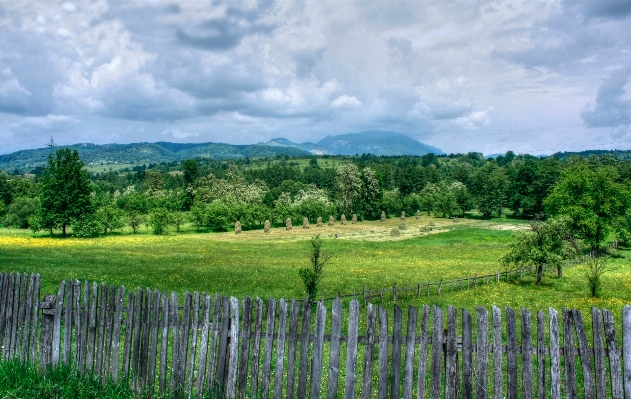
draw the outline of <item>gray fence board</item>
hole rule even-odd
[[[477,353],[476,384],[476,399],[488,399],[488,357],[489,353],[488,332],[488,311],[479,305],[477,309],[478,311],[477,338],[476,345]]]
[[[394,305],[393,332],[392,349],[391,372],[391,381],[390,396],[396,398],[400,398],[401,376],[401,354],[403,337],[402,339],[402,311],[398,305]]]
[[[276,350],[276,359],[274,371],[274,390],[273,395],[275,399],[282,399],[282,394],[284,371],[285,345],[286,335],[287,309],[287,303],[282,297],[279,302],[278,327],[277,332],[278,336]]]
[[[545,313],[539,310],[537,313],[537,379],[538,399],[546,399],[546,350],[545,343],[546,339],[545,328]]]
[[[624,384],[625,399],[631,399],[631,307],[627,305],[623,308],[622,315],[622,341],[624,374],[623,378]]]
[[[227,358],[227,366],[228,366],[226,382],[226,399],[232,399],[236,397],[237,367],[239,340],[239,300],[231,296],[230,301],[230,334],[229,355]],[[283,304],[285,302],[281,300]],[[285,307],[285,313],[286,311],[286,305]],[[281,375],[282,373],[282,367],[281,369]]]
[[[561,399],[561,387],[560,364],[560,352],[559,337],[558,316],[558,312],[550,307],[549,312],[549,318],[550,328],[549,332],[550,336],[550,374],[551,396],[552,399]]]
[[[120,345],[122,316],[122,311],[124,303],[125,287],[121,286],[118,291],[116,298],[113,330],[112,347],[111,351],[112,353],[112,379],[115,384],[117,384],[119,375]]]
[[[53,326],[52,354],[51,358],[51,362],[54,368],[59,365],[60,357],[61,324],[62,312],[64,300],[66,285],[65,281],[62,281],[60,284],[57,295],[55,312]]]
[[[458,377],[456,368],[457,364],[457,312],[455,308],[451,306],[448,306],[448,320],[446,344],[445,373],[445,399],[455,399],[457,396]]]
[[[432,355],[430,385],[430,399],[441,399],[442,377],[443,351],[443,310],[437,306],[433,306],[433,330],[431,344],[432,342]]]
[[[518,393],[518,389],[517,380],[518,376],[517,361],[517,338],[516,317],[516,313],[511,307],[507,306],[506,311],[507,339],[507,399],[517,399]]]
[[[533,399],[533,379],[532,356],[532,335],[531,314],[527,309],[523,308],[521,310],[521,342],[522,364],[522,399]]]
[[[260,298],[256,298],[256,314],[254,326],[254,338],[252,352],[252,357],[251,366],[252,370],[251,377],[251,388],[253,396],[257,396],[259,392],[259,370],[261,346],[262,328],[262,322],[264,310],[263,302]]]
[[[564,337],[564,348],[563,348],[565,364],[565,376],[566,398],[569,399],[576,399],[577,395],[576,376],[574,341],[574,333],[572,312],[562,308]]]
[[[297,300],[292,300],[290,310],[290,322],[288,340],[288,357],[287,376],[286,399],[293,399],[295,390],[297,349],[299,313],[300,309]],[[246,360],[246,367],[247,365],[247,358]]]
[[[310,399],[318,399],[320,396],[321,381],[322,373],[322,364],[323,348],[326,319],[326,308],[322,302],[318,302],[316,314],[316,323],[314,333],[314,338],[311,373],[310,394]]]
[[[201,396],[203,392],[206,369],[208,349],[208,342],[210,326],[210,313],[211,299],[208,294],[203,294],[201,333],[199,351],[197,376],[195,388],[195,394],[197,397]]]
[[[470,314],[464,309],[462,309],[462,399],[471,399],[473,392],[473,352],[472,329],[472,319]]]
[[[602,310],[604,328],[605,330],[605,337],[607,344],[612,394],[612,399],[622,399],[623,395],[622,376],[620,366],[620,348],[618,347],[614,324],[613,314],[606,309]]]
[[[581,312],[575,309],[573,311],[573,321],[576,329],[578,341],[578,353],[581,359],[581,362],[583,374],[584,395],[585,399],[594,399],[594,374],[591,365],[591,354],[592,352],[589,347]]]
[[[274,299],[269,299],[267,308],[266,317],[265,342],[263,358],[263,364],[261,382],[261,394],[262,398],[267,399],[269,396],[269,392],[271,373],[271,367],[273,343],[274,329],[275,322],[276,300]]]
[[[358,300],[354,298],[350,303],[347,336],[347,349],[346,366],[345,393],[344,395],[345,399],[353,399],[355,396],[356,378],[357,366],[357,350],[359,327],[359,304]]]
[[[493,344],[492,348],[493,354],[493,399],[503,399],[503,381],[502,358],[502,331],[501,310],[493,305],[492,310],[492,324]]]
[[[243,326],[240,333],[241,335],[241,348],[239,360],[238,371],[239,372],[237,384],[237,396],[240,398],[245,398],[247,391],[247,382],[249,359],[249,355],[252,314],[252,301],[250,297],[246,296],[242,302],[243,310]]]
[[[372,395],[372,385],[373,367],[375,344],[376,337],[375,333],[376,329],[376,309],[374,305],[368,302],[367,307],[366,338],[366,342],[364,356],[363,378],[362,385],[362,399],[369,399]]]
[[[332,302],[331,327],[331,331],[329,351],[328,383],[327,392],[327,399],[336,399],[338,396],[339,378],[340,348],[342,324],[342,304],[339,297]]]
[[[386,399],[388,396],[388,355],[389,349],[388,340],[388,318],[386,309],[380,306],[378,309],[379,323],[379,350],[378,373],[378,399]]]

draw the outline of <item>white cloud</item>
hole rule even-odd
[[[484,126],[488,126],[491,120],[490,114],[494,109],[494,107],[490,107],[483,111],[476,111],[469,114],[468,116],[459,118],[457,119],[457,123],[462,126],[469,129],[478,128]]]
[[[44,117],[31,117],[22,119],[21,121],[10,124],[10,129],[13,133],[20,134],[39,133],[43,132],[47,133],[54,132],[63,132],[73,127],[81,121],[73,116],[63,115],[48,115]]]
[[[363,103],[354,96],[342,95],[331,102],[331,108],[346,109],[359,108]]]

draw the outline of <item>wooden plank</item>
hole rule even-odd
[[[375,333],[376,329],[376,308],[370,301],[367,305],[366,339],[364,355],[363,380],[362,383],[362,399],[370,399],[372,395],[372,381],[374,361],[374,353],[376,337]]]
[[[431,366],[430,389],[430,399],[441,399],[443,352],[443,312],[441,308],[437,306],[433,307],[434,318],[433,322],[432,345],[432,359]]]
[[[339,297],[334,300],[332,305],[331,328],[330,348],[328,378],[327,399],[336,399],[338,395],[339,375],[340,353],[341,332],[342,326],[342,304]]]
[[[417,398],[421,399],[425,397],[427,374],[426,376],[427,364],[428,343],[429,325],[429,316],[430,310],[427,305],[423,305],[422,321],[421,326],[419,344],[419,359],[417,377]]]
[[[99,287],[98,297],[99,301],[97,328],[96,347],[95,359],[96,363],[95,368],[95,373],[98,377],[102,375],[103,358],[105,335],[105,322],[107,299],[107,286],[102,282]]]
[[[288,341],[288,359],[287,376],[286,399],[293,399],[295,390],[296,368],[296,362],[297,354],[296,352],[298,339],[299,313],[300,309],[297,300],[291,300],[290,317],[290,321]],[[244,330],[245,328],[245,317],[244,319]],[[246,361],[246,368],[247,366],[247,359]]]
[[[225,385],[228,365],[227,364],[227,358],[228,342],[230,322],[230,303],[227,297],[222,297],[222,308],[221,327],[219,335],[219,339],[217,363],[216,379],[219,383],[218,388],[218,395],[223,396]]]
[[[492,345],[493,357],[493,399],[504,399],[503,390],[503,381],[502,358],[503,351],[502,338],[502,331],[501,310],[493,305],[492,310],[493,347]]]
[[[476,346],[477,352],[476,383],[476,399],[488,399],[488,364],[489,360],[488,323],[488,311],[484,308],[478,305],[477,330],[477,337]]]
[[[523,308],[521,310],[521,341],[522,363],[522,399],[533,399],[533,380],[532,357],[532,335],[531,314],[527,309]]]
[[[198,292],[194,292],[193,297],[193,301],[191,311],[191,339],[189,347],[189,353],[187,362],[186,379],[186,392],[192,392],[194,372],[195,360],[197,352],[197,347],[199,323],[199,316],[200,296]]]
[[[378,372],[378,399],[386,399],[388,396],[388,376],[389,378],[388,369],[389,339],[388,322],[388,318],[386,309],[380,306],[378,310],[379,322],[379,349]]]
[[[153,301],[152,318],[150,324],[151,331],[150,333],[149,362],[147,386],[147,391],[150,396],[155,389],[155,379],[157,366],[158,346],[158,340],[160,321],[160,308],[162,297],[161,293],[156,289],[153,293]]]
[[[55,309],[56,295],[44,295],[42,306],[48,311],[42,315],[42,320],[41,333],[39,345],[39,358],[40,372],[51,366],[52,346],[53,336],[54,314],[51,314],[50,310]]]
[[[10,333],[9,356],[11,359],[15,356],[18,327],[20,323],[19,319],[20,299],[20,295],[22,280],[22,273],[16,273],[15,278],[15,282],[13,294],[12,307],[12,320]]]
[[[139,359],[139,384],[138,388],[140,392],[144,392],[146,388],[147,384],[148,365],[149,361],[148,357],[149,353],[150,332],[151,330],[150,324],[153,298],[153,293],[151,289],[145,287],[142,309],[141,332],[140,352]]]
[[[55,311],[55,315],[53,325],[53,334],[52,349],[51,362],[53,368],[59,366],[60,359],[61,329],[61,320],[62,316],[65,292],[66,282],[62,281],[60,284],[57,295]]]
[[[406,351],[404,371],[403,396],[404,399],[411,399],[413,394],[413,383],[414,377],[413,373],[414,369],[415,347],[418,312],[416,308],[410,305],[408,308],[408,317],[406,339]]]
[[[631,307],[627,305],[623,308],[622,315],[622,351],[624,376],[623,376],[625,399],[631,399]]]
[[[310,399],[316,399],[320,398],[320,394],[322,371],[322,364],[323,350],[324,336],[326,321],[326,308],[322,302],[319,302],[317,307],[316,316],[316,323],[314,333],[314,338],[311,373],[310,395]]]
[[[511,307],[507,306],[506,311],[507,339],[507,399],[517,399],[518,393],[518,387],[517,350],[516,313]]]
[[[575,358],[574,345],[574,330],[573,325],[572,312],[564,308],[562,308],[564,336],[564,347],[563,352],[565,363],[565,376],[566,398],[569,399],[576,399],[577,395]]]
[[[135,294],[131,290],[128,292],[127,309],[125,321],[125,341],[123,355],[123,365],[122,374],[124,379],[128,379],[130,370],[130,357],[132,349],[133,327],[134,316],[135,310]]]
[[[6,297],[7,291],[6,287],[7,279],[7,274],[0,272],[0,338],[4,337],[4,331],[6,312]],[[2,347],[2,352],[4,352],[4,347]]]
[[[357,368],[357,349],[359,329],[359,304],[358,300],[354,298],[350,303],[349,310],[349,315],[347,335],[347,346],[346,369],[345,391],[344,395],[345,399],[353,399],[355,396],[355,392]]]
[[[38,300],[38,298],[33,298],[34,294],[35,274],[31,272],[25,294],[25,299],[23,304],[24,308],[24,323],[22,329],[22,339],[21,348],[22,360],[26,365],[29,360],[31,337],[30,339],[33,302]]]
[[[273,394],[275,399],[281,399],[282,397],[284,366],[285,343],[286,337],[287,307],[287,303],[282,297],[279,302],[280,312],[279,310],[278,325],[278,331],[276,351],[276,362],[274,370],[274,390]]]
[[[470,314],[464,309],[462,309],[462,377],[463,381],[462,388],[462,399],[472,399],[473,377],[473,352],[472,329],[472,319]]]
[[[211,299],[208,294],[203,294],[202,319],[202,323],[199,354],[198,369],[196,382],[195,397],[201,397],[203,392],[206,369],[208,350],[208,341],[210,326],[210,313]]]
[[[266,317],[265,344],[264,348],[262,373],[261,382],[261,396],[265,399],[269,397],[269,391],[271,372],[272,351],[275,319],[276,303],[275,299],[271,298],[268,301]]]
[[[208,385],[210,389],[214,389],[218,382],[215,377],[215,373],[217,362],[217,350],[219,335],[220,327],[219,318],[220,320],[222,298],[219,294],[215,294],[215,302],[213,314],[212,333],[209,354],[208,376],[207,377]]]
[[[180,368],[180,351],[179,342],[180,336],[179,332],[180,324],[179,311],[178,296],[172,291],[169,307],[170,313],[170,325],[172,333],[171,364],[171,375],[169,387],[171,393],[176,397],[180,392],[180,386],[178,385],[179,379],[178,375]]]
[[[191,327],[191,317],[192,295],[188,291],[185,294],[181,328],[180,329],[180,348],[180,362],[178,376],[178,384],[185,390],[187,367],[187,362],[189,347],[189,335]]]
[[[10,356],[10,352],[11,332],[13,321],[13,302],[15,286],[15,274],[9,274],[7,278],[6,289],[5,297],[6,295],[5,309],[4,328],[5,332],[4,337],[4,343],[3,347],[4,351],[4,361],[8,360]]]
[[[93,282],[91,290],[89,314],[88,316],[89,322],[88,333],[87,338],[86,369],[89,372],[94,371],[94,365],[97,330],[97,305],[99,298],[99,283]]]
[[[591,363],[591,356],[592,352],[589,346],[581,312],[575,309],[572,312],[574,325],[576,329],[578,341],[578,353],[581,359],[581,362],[583,374],[584,395],[585,399],[595,399],[594,389],[594,375]]]
[[[551,378],[550,382],[551,386],[551,399],[560,399],[561,397],[560,355],[559,335],[558,318],[558,313],[554,308],[549,308],[550,338],[550,356]]]
[[[227,372],[225,397],[228,399],[232,399],[236,398],[237,366],[238,359],[239,335],[239,302],[237,298],[231,297],[230,300],[230,331],[229,356],[227,360],[228,371]],[[286,305],[281,298],[281,310],[284,304],[285,318],[286,320]],[[282,359],[281,361],[280,373],[282,377]],[[282,353],[280,357],[282,358]]]
[[[83,348],[81,333],[82,330],[81,325],[80,303],[81,295],[81,283],[77,280],[75,280],[73,288],[73,314],[75,334],[75,342],[72,361],[73,371],[78,371],[79,367],[79,363],[81,355]]]
[[[80,344],[81,348],[79,360],[79,371],[83,374],[86,370],[86,362],[88,347],[88,334],[89,326],[90,292],[90,284],[86,279],[83,283],[82,305],[80,314],[81,320],[81,340]]]
[[[604,328],[608,351],[610,373],[611,377],[611,390],[613,399],[623,399],[623,389],[622,376],[620,366],[620,349],[618,345],[615,331],[613,314],[606,309],[602,309]]]
[[[116,295],[116,288],[113,284],[109,286],[106,320],[106,338],[104,346],[105,356],[104,354],[103,377],[103,381],[107,381],[111,378],[112,348],[114,319]]]
[[[394,308],[393,331],[392,358],[391,365],[391,384],[390,393],[391,397],[398,398],[400,397],[401,374],[401,359],[402,337],[402,311],[396,304]]]
[[[451,306],[448,306],[448,323],[446,343],[445,379],[445,399],[455,399],[457,394],[457,387],[458,377],[456,367],[457,369],[457,312],[455,308]]]
[[[37,358],[37,348],[39,325],[39,316],[40,312],[39,305],[39,300],[41,293],[41,278],[40,274],[35,274],[34,288],[33,292],[32,313],[32,319],[30,338],[31,336],[30,351],[30,355],[29,359],[31,364],[36,364]]]
[[[302,315],[301,336],[300,359],[298,382],[297,397],[299,399],[304,399],[306,398],[308,374],[309,356],[308,358],[310,343],[311,321],[311,308],[308,298],[303,301]]]
[[[25,304],[26,300],[28,278],[28,274],[22,273],[20,279],[20,291],[18,295],[17,306],[13,308],[16,310],[16,319],[17,321],[15,330],[15,334],[12,339],[12,357],[20,358],[22,353],[23,347],[22,348],[26,308]]]
[[[546,399],[546,374],[545,365],[546,361],[545,332],[545,313],[538,310],[537,317],[537,377],[538,395],[538,399]]]
[[[112,361],[112,379],[114,384],[118,384],[120,355],[120,345],[121,329],[122,317],[125,294],[125,287],[121,286],[118,291],[115,302],[115,308],[113,328],[111,353]]]
[[[170,306],[169,299],[165,294],[161,294],[160,298],[162,310],[161,330],[160,349],[160,357],[159,386],[158,391],[161,396],[166,392],[166,382],[168,351],[168,339],[170,311]]]

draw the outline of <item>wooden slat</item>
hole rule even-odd
[[[602,309],[604,328],[608,351],[610,373],[611,377],[611,390],[613,399],[623,399],[623,389],[622,376],[620,366],[620,350],[617,341],[614,324],[614,318],[611,312],[606,309]]]
[[[603,399],[607,398],[607,389],[606,370],[605,359],[606,355],[605,351],[603,329],[603,317],[601,311],[595,308],[592,308],[592,327],[593,339],[594,361],[595,370],[596,392],[596,399]]]
[[[22,342],[21,347],[22,361],[26,364],[29,360],[31,337],[30,338],[31,330],[32,309],[34,300],[37,301],[38,298],[34,298],[35,273],[32,273],[29,278],[25,296],[24,307],[24,323],[22,329]]]
[[[591,354],[592,352],[589,346],[581,312],[575,309],[572,312],[574,325],[576,329],[578,341],[578,349],[582,367],[583,377],[584,395],[585,399],[595,399],[594,388],[594,375],[591,364]]]
[[[257,396],[259,393],[259,369],[260,359],[261,343],[263,310],[263,301],[257,297],[256,300],[256,313],[254,321],[254,327],[251,366],[251,381],[250,386],[252,396]]]
[[[322,302],[319,302],[317,307],[316,316],[316,323],[314,333],[314,338],[311,373],[310,395],[310,399],[315,399],[320,398],[320,394],[322,371],[322,366],[323,348],[326,319],[326,308]]]
[[[445,379],[445,399],[455,399],[457,394],[456,390],[458,385],[457,364],[457,312],[455,308],[451,306],[448,306],[448,323],[446,345]]]
[[[34,289],[32,308],[32,316],[31,331],[30,335],[31,339],[30,348],[30,356],[29,358],[32,365],[36,364],[37,358],[37,348],[39,325],[39,314],[40,316],[39,302],[41,286],[41,277],[39,274],[35,274]]]
[[[97,325],[96,351],[95,356],[96,360],[95,373],[98,377],[102,375],[103,359],[104,352],[105,332],[106,309],[107,303],[107,295],[108,291],[105,283],[101,283],[98,294],[99,302]]]
[[[378,309],[379,315],[379,349],[378,372],[378,399],[386,399],[388,396],[388,382],[389,378],[388,371],[389,336],[388,325],[388,318],[386,309],[380,306]]]
[[[484,308],[478,305],[477,338],[476,344],[477,354],[476,380],[476,399],[488,399],[488,363],[489,359],[488,324],[488,311]]]
[[[624,374],[623,378],[624,384],[625,399],[631,399],[631,307],[627,305],[623,308],[622,315],[622,334],[623,366]],[[588,398],[585,399],[592,399]]]
[[[24,273],[25,274],[20,274],[20,289],[17,298],[16,305],[14,309],[15,320],[17,320],[12,338],[12,349],[11,347],[12,357],[17,358],[21,355],[23,339],[23,329],[25,320],[25,306],[27,287],[28,279],[28,275]]]
[[[521,341],[522,363],[522,399],[533,399],[533,380],[532,357],[532,335],[531,314],[527,309],[523,308],[521,310]]]
[[[219,337],[216,378],[219,383],[218,395],[222,397],[225,387],[228,366],[227,363],[228,339],[229,335],[230,319],[230,303],[227,297],[222,297],[222,308],[221,327]]]
[[[215,376],[215,372],[217,364],[217,350],[220,327],[219,318],[220,320],[222,297],[215,293],[215,302],[213,314],[212,330],[212,334],[209,353],[209,357],[208,374],[207,379],[209,388],[214,389],[219,381]]]
[[[73,371],[78,371],[81,354],[81,352],[84,348],[82,341],[81,332],[82,332],[80,307],[81,291],[81,285],[80,281],[76,280],[73,287],[73,314],[75,334],[75,342],[73,354],[73,359],[72,363],[73,367]]]
[[[472,319],[470,314],[464,309],[462,309],[462,381],[463,379],[462,388],[462,399],[471,399],[473,390],[473,352],[472,329]]]
[[[227,359],[227,373],[225,395],[226,399],[232,399],[236,398],[237,366],[238,359],[239,335],[239,302],[237,298],[231,297],[230,300],[230,332],[229,355]],[[281,310],[283,306],[284,302],[281,298]],[[286,303],[285,305],[285,319],[286,317]],[[282,364],[281,366],[281,376],[282,374]]]
[[[5,317],[5,326],[4,346],[3,344],[4,352],[4,359],[7,360],[11,357],[10,356],[11,332],[13,323],[13,301],[15,290],[15,274],[9,274],[7,280],[6,304]]]
[[[133,325],[135,309],[135,295],[131,289],[128,293],[127,308],[125,319],[125,341],[123,355],[123,365],[122,374],[124,379],[128,379],[130,370],[130,359],[132,350],[133,330]]]
[[[566,398],[569,399],[576,399],[577,395],[576,376],[574,341],[574,333],[572,312],[562,308],[564,336],[564,348],[563,352],[565,363],[565,376]]]
[[[4,332],[7,304],[6,296],[7,292],[6,284],[7,284],[8,275],[4,273],[0,273],[0,339],[4,338]],[[2,350],[4,353],[4,346],[2,346]]]
[[[170,325],[172,333],[171,364],[171,375],[169,387],[171,393],[176,397],[180,392],[180,390],[178,374],[180,369],[180,349],[179,345],[180,336],[179,332],[180,326],[178,296],[172,291],[169,307],[170,313]]]
[[[492,345],[493,354],[493,399],[504,399],[503,390],[503,381],[502,358],[503,349],[502,340],[502,331],[501,310],[494,305],[492,309],[493,347]]]
[[[299,313],[300,309],[297,300],[292,300],[290,310],[290,322],[288,340],[288,357],[287,376],[286,399],[293,399],[294,395],[296,374],[296,365],[297,351],[296,353],[298,339]],[[244,330],[245,328],[245,317],[244,319]]]
[[[170,317],[170,306],[169,299],[165,294],[161,294],[160,298],[162,310],[162,318],[160,328],[161,328],[160,351],[159,383],[159,387],[158,391],[161,396],[166,392],[166,378],[168,366],[167,364],[168,354],[168,337]]]
[[[402,310],[396,304],[394,307],[393,332],[392,354],[391,369],[391,381],[390,396],[396,398],[400,398],[401,374],[401,360],[402,338]]]
[[[300,366],[298,380],[297,399],[306,399],[307,388],[309,357],[308,358],[310,344],[311,322],[311,307],[307,298],[303,302],[302,315],[301,336],[300,359]]]
[[[138,388],[140,392],[144,392],[147,386],[148,372],[148,365],[149,347],[151,327],[150,326],[152,309],[153,295],[152,289],[145,288],[142,309],[141,336],[139,363],[139,384]]]
[[[546,399],[546,370],[545,365],[546,361],[545,332],[545,313],[541,311],[538,311],[537,316],[537,377],[538,395],[538,399]]]
[[[410,305],[408,308],[408,317],[406,339],[406,351],[404,371],[403,396],[404,399],[411,399],[413,394],[414,366],[417,319],[418,312],[416,308]]]
[[[517,349],[517,338],[516,315],[515,311],[511,307],[507,306],[506,309],[507,343],[507,399],[517,399],[518,393],[518,388]]]
[[[99,286],[97,282],[93,282],[91,290],[90,301],[89,316],[88,314],[89,323],[87,339],[86,368],[88,372],[94,371],[95,349],[97,345],[96,341],[97,337],[97,306],[99,298]]]
[[[118,291],[115,302],[115,308],[113,328],[111,353],[112,363],[112,373],[111,373],[114,384],[118,384],[119,372],[120,350],[121,324],[125,294],[125,287],[121,286]]]
[[[198,292],[194,292],[193,297],[193,301],[191,311],[191,338],[187,363],[186,376],[186,392],[192,392],[195,361],[197,351],[197,347],[199,323],[199,318],[200,296]]]
[[[181,328],[180,329],[180,362],[178,374],[178,384],[185,390],[186,378],[187,362],[189,347],[189,334],[191,326],[191,317],[192,295],[188,292],[185,293],[185,294]]]
[[[342,303],[339,297],[334,300],[332,305],[331,328],[330,348],[328,378],[327,399],[335,399],[338,397],[339,375],[340,353],[340,348],[342,324]]]
[[[278,325],[278,334],[276,350],[276,362],[274,370],[274,390],[273,395],[275,399],[281,399],[282,397],[284,366],[285,343],[286,337],[287,307],[287,303],[282,297],[279,302],[280,312],[279,310]]]
[[[210,313],[211,299],[208,294],[203,294],[202,321],[199,356],[195,393],[197,398],[201,396],[204,388],[204,384],[206,369],[208,350],[208,341],[210,326]]]
[[[550,369],[551,399],[560,399],[561,396],[560,355],[559,335],[558,318],[558,312],[551,308],[549,308],[550,338]]]
[[[110,284],[108,294],[106,321],[106,336],[104,346],[103,373],[102,372],[103,381],[108,381],[111,376],[111,369],[112,355],[111,350],[112,346],[113,330],[116,295],[116,287]]]
[[[150,333],[149,362],[147,386],[147,391],[150,396],[155,389],[155,379],[157,366],[158,346],[158,341],[160,321],[160,308],[162,297],[161,293],[156,289],[153,293],[153,303],[152,316],[150,324],[151,331]]]
[[[261,394],[262,398],[268,398],[269,394],[271,371],[272,352],[273,346],[273,341],[275,318],[276,303],[275,299],[269,298],[268,303],[266,317],[265,344],[264,348],[262,373],[261,382]]]
[[[62,281],[58,289],[53,327],[53,332],[52,351],[51,362],[53,367],[57,367],[60,361],[61,327],[61,321],[64,301],[66,282]]]
[[[16,273],[12,304],[12,320],[10,333],[9,356],[12,359],[15,355],[17,345],[16,344],[18,331],[18,327],[20,323],[19,319],[20,299],[20,294],[22,282],[22,277],[21,273]]]
[[[242,328],[240,331],[240,342],[241,344],[238,361],[237,391],[236,396],[243,399],[247,393],[247,377],[249,357],[249,351],[252,315],[252,301],[250,297],[246,296],[242,301],[243,315]]]
[[[425,397],[427,375],[426,377],[428,345],[429,323],[429,316],[430,310],[427,305],[423,305],[423,309],[421,327],[419,345],[419,362],[417,376],[417,398],[421,399]]]
[[[359,301],[355,298],[350,302],[349,311],[349,315],[347,335],[347,347],[346,368],[345,393],[344,395],[345,399],[353,399],[355,396],[356,376],[357,368],[357,350],[359,327]]]
[[[80,314],[81,320],[81,340],[80,344],[82,348],[80,352],[79,365],[79,371],[83,374],[86,370],[86,362],[88,346],[89,317],[90,301],[90,284],[86,279],[83,283],[82,305]]]
[[[433,308],[434,317],[432,339],[432,359],[431,366],[430,389],[430,399],[441,399],[442,378],[443,348],[442,342],[443,340],[443,313],[442,309],[435,305]]]
[[[372,381],[374,361],[374,353],[376,337],[375,333],[376,329],[376,307],[371,303],[367,303],[367,310],[366,335],[366,342],[364,354],[363,380],[362,383],[362,399],[370,399],[372,395]]]

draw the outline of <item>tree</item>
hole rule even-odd
[[[38,198],[19,197],[14,199],[12,203],[8,206],[4,220],[5,224],[8,226],[12,226],[18,228],[29,228],[29,218],[34,214],[38,213],[40,205],[40,202]]]
[[[473,187],[474,201],[478,210],[482,213],[485,218],[490,218],[493,212],[498,212],[498,218],[502,214],[502,209],[506,204],[507,195],[510,182],[505,169],[501,168],[494,162],[488,162],[475,172],[472,179]]]
[[[312,299],[316,297],[317,291],[317,287],[324,274],[324,265],[333,257],[333,253],[322,252],[322,241],[319,234],[311,238],[311,248],[310,267],[299,269],[299,275],[302,280],[306,290],[307,296]]]
[[[354,164],[341,165],[337,170],[337,175],[336,179],[337,185],[337,201],[340,212],[347,214],[352,212],[355,208],[361,196],[363,184],[358,167]]]
[[[562,177],[551,193],[544,201],[545,208],[551,215],[566,215],[572,219],[572,230],[574,235],[583,240],[597,251],[601,243],[615,226],[620,217],[624,216],[629,207],[630,199],[629,190],[622,184],[617,182],[618,178],[617,170],[612,166],[597,167],[593,169],[584,163],[577,163],[562,172]]]
[[[84,163],[80,160],[78,152],[66,148],[57,150],[54,156],[49,153],[48,164],[40,181],[40,198],[41,206],[40,211],[42,221],[47,228],[61,227],[64,237],[66,234],[66,227],[93,214],[93,208],[91,199],[92,187],[87,171],[83,169]]]
[[[149,222],[152,226],[154,234],[162,234],[168,231],[168,227],[174,224],[173,217],[172,213],[167,209],[162,207],[158,207],[153,209],[150,213]]]
[[[110,202],[105,204],[97,209],[95,214],[95,218],[102,228],[105,235],[106,235],[109,229],[110,233],[112,230],[121,228],[125,226],[124,215],[123,211],[117,208],[113,203]]]
[[[599,297],[601,291],[602,281],[602,276],[608,272],[613,270],[606,257],[593,256],[595,257],[588,258],[586,264],[585,276],[587,280],[590,293],[593,298]]]
[[[381,210],[381,206],[380,206],[383,195],[380,183],[374,171],[369,168],[364,168],[362,172],[362,180],[363,184],[361,194],[361,209],[358,209],[361,219],[367,218],[374,219],[379,218]]]
[[[545,222],[536,220],[531,223],[529,232],[518,232],[509,246],[509,251],[502,256],[500,261],[503,265],[519,267],[535,264],[537,268],[537,285],[541,283],[544,265],[556,267],[558,278],[562,277],[562,264],[564,260],[575,257],[578,253],[578,243],[572,235],[570,227],[573,221],[567,217],[562,217]]]
[[[464,217],[466,212],[473,207],[471,196],[469,193],[466,185],[460,182],[454,182],[451,186],[451,193],[453,194],[455,201],[460,209],[462,213],[462,217]]]

